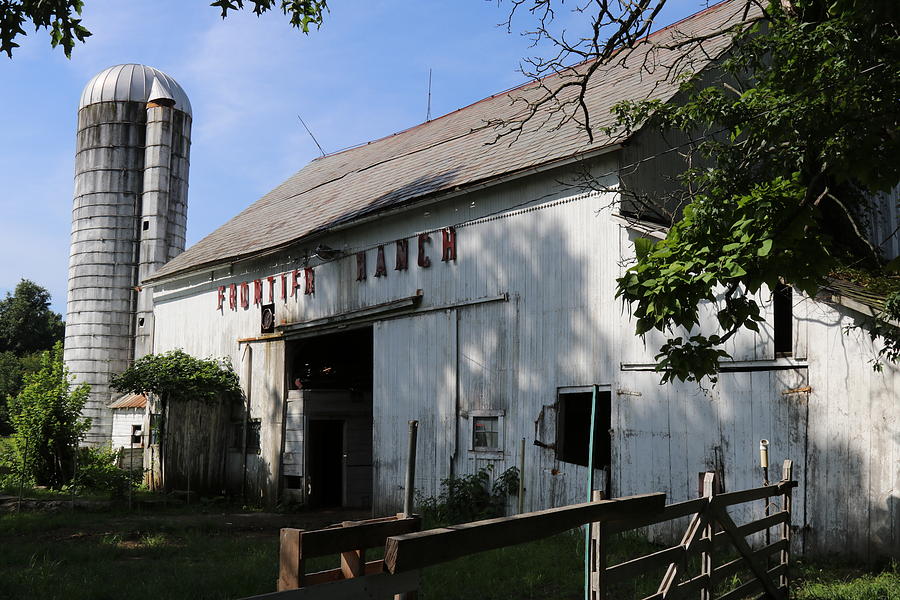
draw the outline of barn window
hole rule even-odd
[[[142,424],[131,424],[131,430],[130,443],[132,447],[142,447]]]
[[[162,430],[163,424],[162,415],[158,413],[150,415],[149,425],[150,429],[150,438],[149,443],[152,445],[158,445],[162,437]]]
[[[479,410],[470,411],[471,422],[472,426],[471,449],[474,451],[480,451],[497,452],[502,451],[502,438],[503,410]]]
[[[587,467],[590,441],[591,404],[594,391],[582,391],[586,388],[575,388],[570,390],[559,390],[557,401],[557,418],[556,459],[562,461]],[[609,391],[602,391],[597,394],[596,417],[593,432],[594,439],[593,466],[598,469],[610,465],[611,447],[611,395]]]
[[[792,287],[782,284],[778,284],[773,291],[773,315],[774,347],[775,357],[791,356],[793,347],[793,340]]]
[[[246,449],[248,453],[258,453],[260,449],[260,419],[251,419],[246,421],[247,429]],[[241,421],[231,423],[231,441],[230,445],[231,449],[239,452],[242,447],[243,441],[244,423]]]

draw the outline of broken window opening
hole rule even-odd
[[[593,392],[568,392],[559,390],[557,401],[557,417],[556,458],[561,461],[588,467],[588,459],[590,444],[591,407]],[[594,469],[609,468],[611,461],[611,392],[601,390],[597,395],[597,405],[593,433],[594,440],[593,453],[593,465]]]

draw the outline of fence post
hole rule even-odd
[[[607,596],[604,574],[606,566],[607,540],[606,527],[603,522],[590,523],[592,542],[590,546],[591,551],[590,562],[590,581],[591,595],[590,600],[606,600]],[[600,501],[605,499],[605,492],[600,490],[593,490],[592,501]]]
[[[279,578],[277,584],[277,591],[296,589],[301,587],[303,572],[302,557],[300,545],[302,529],[281,528],[280,535]]]
[[[786,522],[781,525],[781,534],[782,540],[786,542],[785,548],[780,553],[780,563],[784,568],[783,573],[779,579],[779,586],[784,589],[785,599],[789,598],[789,568],[791,533],[792,511],[792,486],[785,486],[782,498],[782,510],[787,513],[787,517]],[[782,481],[787,482],[793,481],[793,465],[792,460],[788,459],[783,464]]]
[[[716,493],[716,472],[705,472],[703,482],[702,496],[707,499],[707,504],[704,510],[708,513],[702,537],[709,541],[708,550],[701,552],[701,575],[706,577],[700,592],[700,600],[711,600],[713,596],[714,546],[715,522],[714,517],[710,509],[713,497]]]

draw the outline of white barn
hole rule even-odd
[[[671,502],[695,497],[699,471],[718,470],[727,490],[759,485],[758,442],[769,439],[773,464],[791,457],[800,486],[796,495],[797,549],[813,554],[839,552],[867,559],[900,554],[900,373],[894,364],[876,373],[867,362],[877,350],[864,332],[841,333],[865,307],[846,308],[836,295],[821,299],[797,297],[779,307],[766,292],[759,297],[769,316],[759,335],[735,336],[728,345],[732,357],[716,385],[701,390],[695,383],[660,386],[652,361],[661,338],[637,339],[626,307],[615,298],[615,282],[633,256],[632,239],[660,232],[622,216],[620,189],[628,186],[627,167],[656,153],[662,142],[646,131],[614,139],[598,135],[593,142],[571,122],[555,130],[529,123],[515,143],[489,144],[497,133],[484,123],[516,114],[505,93],[392,136],[314,161],[203,240],[172,260],[143,283],[153,298],[152,348],[155,353],[180,348],[196,356],[229,356],[241,376],[252,412],[248,449],[233,444],[226,465],[229,479],[271,501],[288,496],[315,505],[370,506],[377,515],[395,512],[402,501],[407,420],[420,421],[416,488],[427,496],[438,493],[441,479],[492,465],[494,474],[517,464],[520,440],[525,439],[525,508],[533,510],[580,501],[587,495],[585,402],[594,384],[601,389],[601,482],[613,496],[665,490]],[[665,65],[671,51],[649,43],[599,78],[587,97],[599,131],[613,104],[624,99],[675,97],[677,85],[635,67],[645,58]],[[707,31],[736,16],[726,2],[652,37],[659,43],[678,30]],[[673,167],[661,157],[645,166],[649,179]],[[582,185],[586,172],[603,185],[592,191]]]

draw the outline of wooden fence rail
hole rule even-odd
[[[766,597],[778,599],[787,598],[792,489],[798,484],[792,479],[792,461],[784,462],[782,480],[773,485],[727,493],[716,494],[715,473],[705,473],[702,498],[669,505],[660,513],[592,525],[591,600],[607,600],[611,586],[632,580],[656,569],[666,568],[656,592],[643,600],[667,600],[686,597],[698,597],[702,600],[734,600],[763,591]],[[693,515],[678,545],[611,566],[606,565],[607,548],[612,535]],[[766,500],[766,516],[738,526],[728,513],[727,507],[760,500]],[[781,539],[754,550],[746,540],[747,536],[766,531],[778,527]],[[750,580],[716,597],[714,592],[721,583],[746,570],[753,576]],[[739,557],[716,566],[714,558],[730,548],[737,551]],[[781,509],[769,515],[768,498],[781,497]],[[692,559],[698,559],[699,573],[688,575]],[[769,569],[769,558],[777,553],[777,564]]]
[[[281,533],[281,553],[278,592],[256,596],[249,600],[336,600],[356,598],[384,598],[418,589],[420,569],[466,555],[544,538],[588,523],[592,524],[591,567],[591,600],[606,600],[610,586],[641,576],[655,568],[666,568],[657,591],[644,600],[670,600],[689,596],[707,600],[736,600],[761,591],[775,599],[786,598],[790,544],[791,493],[796,484],[792,479],[791,461],[785,461],[782,480],[774,485],[717,495],[714,474],[704,476],[702,498],[665,506],[665,494],[659,493],[607,500],[595,495],[594,502],[422,531],[418,518],[392,517],[361,522],[348,522],[336,527],[314,531],[283,529]],[[606,565],[607,547],[613,534],[689,516],[691,520],[679,544],[617,565]],[[736,526],[726,507],[781,496],[781,510],[749,523]],[[331,554],[341,554],[341,568],[305,574],[304,559]],[[754,578],[715,598],[714,594],[717,584],[749,568]],[[778,527],[781,539],[752,550],[745,537]],[[366,548],[385,546],[384,560],[365,562]],[[735,549],[740,557],[716,566],[715,560],[727,546]],[[775,553],[780,559],[772,569],[766,563]],[[699,574],[689,574],[696,562],[699,556]]]

